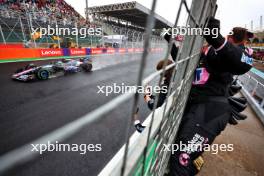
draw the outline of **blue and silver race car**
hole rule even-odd
[[[33,63],[29,64],[23,68],[18,69],[12,76],[12,79],[21,81],[26,82],[36,80],[46,80],[50,78],[55,77],[59,75],[64,75],[72,73],[75,73],[83,71],[88,72],[92,71],[92,62],[88,59],[83,59],[83,58],[78,60],[70,59],[64,59],[45,65],[41,66],[37,66]]]

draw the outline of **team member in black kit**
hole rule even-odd
[[[154,107],[154,105],[156,97],[160,97],[159,98],[157,102],[156,108],[161,107],[164,102],[167,96],[169,85],[170,87],[170,83],[174,67],[171,68],[165,71],[165,74],[163,75],[162,82],[160,88],[162,91],[159,93],[160,94],[155,96],[150,93],[152,92],[147,92],[144,97],[144,99],[147,104],[149,109],[152,110]],[[164,59],[158,62],[156,69],[158,71],[162,70],[164,65],[167,66],[172,65],[175,60],[177,55],[178,49],[174,44],[172,47],[171,54],[173,61],[169,59],[167,61]],[[168,42],[170,40],[170,36],[166,34],[164,37]]]
[[[163,77],[162,84],[160,87],[159,96],[156,96],[152,95],[150,89],[148,89],[148,86],[147,86],[145,94],[144,99],[147,104],[149,109],[152,110],[153,110],[156,97],[159,97],[156,107],[157,108],[161,106],[164,102],[167,96],[168,88],[169,87],[172,74],[174,68],[172,67],[166,71]],[[138,117],[138,110],[140,109],[137,109],[134,115],[134,125],[137,131],[141,133],[144,129],[146,127],[142,125]],[[158,71],[162,69],[164,64],[168,65],[167,66],[173,63],[173,61],[169,60],[168,61],[162,60],[157,64],[156,68]]]
[[[162,83],[160,87],[160,89],[159,96],[156,96],[152,95],[150,91],[145,91],[147,92],[144,97],[145,101],[146,102],[147,102],[148,107],[151,111],[154,107],[154,104],[156,97],[160,97],[159,98],[157,102],[156,108],[160,107],[164,102],[167,96],[168,90],[170,83],[170,82],[174,67],[171,68],[165,71],[165,73],[163,77]],[[159,61],[156,67],[156,69],[157,71],[162,70],[164,64],[165,65],[166,63],[166,66],[170,65],[174,62],[170,60],[162,60],[160,61]]]
[[[176,139],[175,144],[180,145],[180,143],[185,144],[190,144],[190,143],[198,145],[212,144],[216,136],[220,134],[225,128],[230,119],[233,118],[231,105],[228,100],[228,89],[233,79],[233,75],[240,75],[245,73],[250,70],[252,62],[252,58],[241,45],[247,38],[248,31],[240,32],[241,36],[241,40],[240,44],[228,41],[219,33],[217,39],[210,35],[204,36],[209,46],[202,52],[199,64],[195,72],[195,78],[190,93],[188,101]],[[202,161],[200,156],[203,151],[201,150],[194,150],[188,147],[179,152],[179,150],[173,153],[170,160],[170,171],[169,175],[174,176],[191,176],[197,174],[201,167]],[[220,21],[211,17],[206,26],[211,29],[216,28],[220,29]],[[173,51],[172,56],[176,56],[178,54]],[[233,33],[233,37],[237,37]]]

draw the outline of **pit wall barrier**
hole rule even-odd
[[[71,49],[67,48],[59,49],[44,49],[40,48],[36,49],[26,48],[0,48],[0,63],[7,62],[30,61],[39,60],[54,59],[72,57],[77,57],[91,55],[105,54],[128,53],[138,53],[143,52],[143,48],[93,48]],[[163,51],[163,48],[149,48],[150,52],[158,52]]]

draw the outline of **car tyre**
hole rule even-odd
[[[41,80],[47,80],[49,78],[50,74],[48,70],[44,70],[40,69],[37,73],[37,78]]]
[[[93,68],[92,64],[88,63],[82,65],[82,69],[86,72],[91,72],[92,70],[92,66]]]

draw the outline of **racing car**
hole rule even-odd
[[[15,80],[26,82],[36,80],[46,80],[50,78],[55,77],[59,75],[65,75],[67,74],[81,72],[81,71],[90,72],[92,69],[92,62],[87,58],[82,58],[78,60],[70,59],[64,59],[46,65],[38,66],[32,63],[29,64],[23,68],[18,69],[12,76],[12,79]]]

